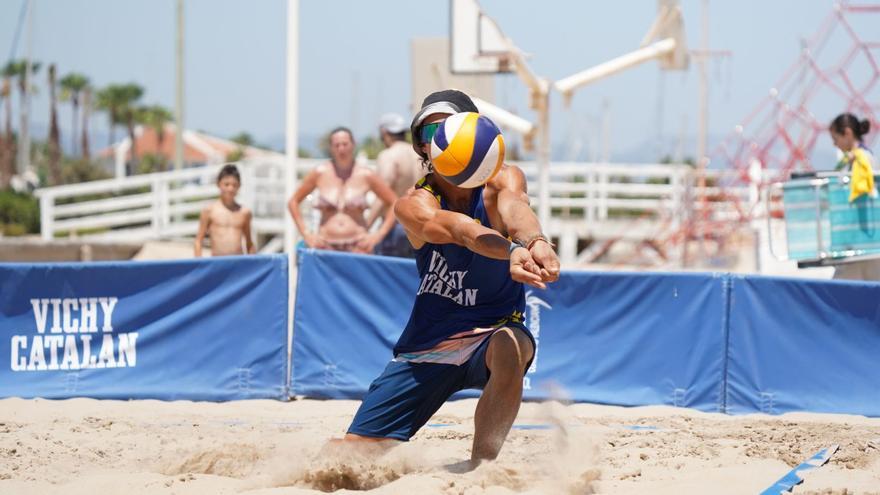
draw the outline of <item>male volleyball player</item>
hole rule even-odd
[[[496,458],[518,412],[522,396],[522,379],[534,355],[534,339],[523,323],[524,283],[543,289],[546,283],[558,280],[559,260],[529,205],[524,173],[515,166],[504,166],[486,185],[471,189],[460,188],[431,172],[395,204],[394,211],[414,249],[421,283],[409,321],[394,349],[394,359],[371,385],[343,441],[409,440],[455,391],[471,388],[484,389],[475,411],[475,432],[470,463],[473,467],[482,460]],[[478,111],[471,99],[461,91],[447,90],[428,95],[412,123],[413,147],[431,171],[429,149],[432,135],[441,121],[454,113]]]

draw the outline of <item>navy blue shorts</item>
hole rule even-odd
[[[347,432],[368,437],[395,439],[407,442],[455,392],[467,389],[484,389],[490,374],[485,359],[491,336],[480,345],[467,362],[460,365],[432,363],[418,363],[391,361],[380,376],[372,382]],[[532,335],[526,331],[533,343]]]

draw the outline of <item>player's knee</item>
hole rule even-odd
[[[532,359],[533,347],[531,340],[522,331],[504,327],[492,336],[487,353],[487,363],[492,373],[505,372],[514,373],[521,376],[528,362]]]

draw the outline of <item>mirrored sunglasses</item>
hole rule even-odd
[[[423,125],[420,129],[420,143],[430,143],[437,130],[441,124],[441,122],[432,123]]]

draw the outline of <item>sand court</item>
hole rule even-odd
[[[840,445],[827,464],[811,471],[793,493],[880,494],[880,419],[843,415],[792,413],[779,416],[752,415],[735,417],[662,406],[628,408],[555,402],[525,403],[498,460],[465,473],[462,461],[468,458],[472,440],[475,399],[448,402],[412,440],[373,460],[320,452],[325,440],[343,433],[359,403],[355,401],[240,401],[220,403],[177,401],[38,400],[8,399],[0,400],[0,494],[56,493],[192,494],[210,493],[287,494],[318,493],[342,489],[342,493],[365,490],[377,493],[503,494],[512,493],[664,493],[759,493],[823,447]]]

